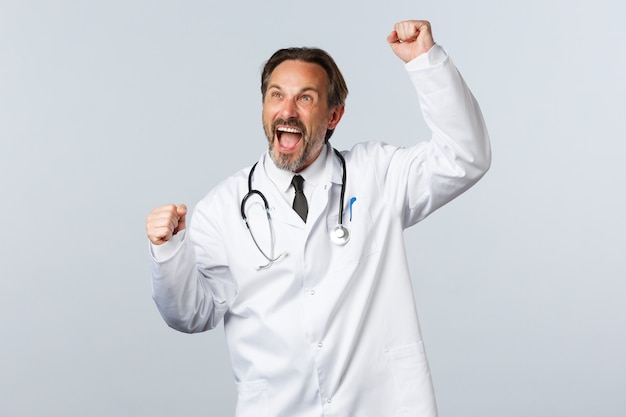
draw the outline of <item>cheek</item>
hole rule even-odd
[[[263,123],[268,125],[271,126],[275,120],[281,118],[279,113],[279,109],[276,107],[264,105],[262,112],[262,117]]]
[[[268,112],[264,110],[262,113],[262,121],[264,128],[269,129],[271,129],[271,124],[272,126],[273,119]]]
[[[319,115],[315,117],[315,118],[311,120],[311,126],[317,130],[326,130],[328,126],[329,118],[324,115]]]

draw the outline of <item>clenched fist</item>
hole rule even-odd
[[[434,42],[431,31],[431,26],[429,22],[424,20],[408,20],[394,24],[394,30],[388,35],[387,40],[394,53],[405,62],[408,62],[420,55],[429,51],[434,46]]]
[[[179,205],[169,204],[154,209],[146,218],[146,230],[149,240],[156,245],[160,245],[168,241],[177,233],[186,227],[185,221],[187,210],[186,205],[182,204]]]

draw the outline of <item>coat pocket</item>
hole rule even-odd
[[[254,380],[256,381],[239,382],[237,386],[238,397],[235,416],[238,417],[269,417],[268,402],[268,384],[267,380]]]
[[[431,377],[422,341],[384,351],[385,355],[394,383],[395,417],[436,417],[437,413]]]

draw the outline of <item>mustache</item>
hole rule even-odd
[[[275,133],[278,126],[284,126],[295,127],[299,129],[302,133],[303,136],[306,136],[306,128],[302,122],[299,119],[295,118],[290,118],[288,119],[277,119],[273,122],[272,127],[272,129]]]

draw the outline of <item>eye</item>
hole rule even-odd
[[[314,98],[309,95],[304,95],[300,97],[300,100],[303,102],[312,102]]]

